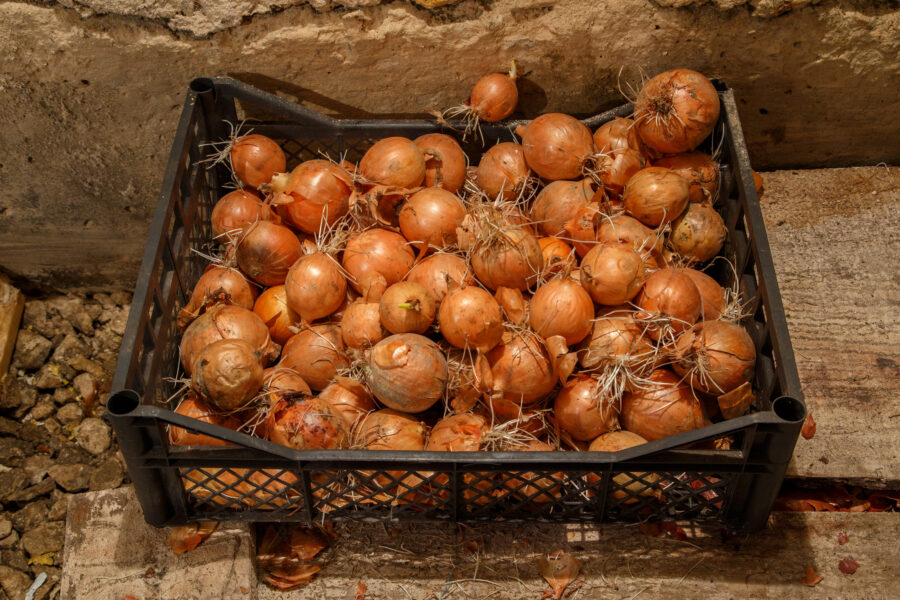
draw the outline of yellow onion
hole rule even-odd
[[[557,379],[556,368],[543,340],[535,334],[510,334],[507,339],[487,353],[487,359],[491,365],[494,393],[520,404],[527,404],[535,402],[548,394],[555,386]]]
[[[678,218],[688,206],[690,195],[690,187],[688,181],[673,171],[659,167],[648,167],[639,171],[628,180],[623,196],[625,210],[632,216],[647,226],[656,227],[670,222]]]
[[[406,333],[390,336],[379,342],[370,350],[367,372],[367,383],[374,396],[386,407],[410,413],[417,413],[426,410],[442,398],[448,377],[448,369],[445,356],[434,342],[418,334]]]
[[[295,370],[304,379],[313,390],[322,390],[332,381],[338,371],[349,367],[349,362],[345,354],[345,347],[342,340],[340,326],[333,324],[322,324],[312,326],[291,337],[284,346],[279,366]]]
[[[440,187],[450,192],[456,193],[465,183],[467,162],[465,154],[456,140],[446,134],[432,133],[418,137],[414,142],[427,156],[424,184],[427,187]]]
[[[537,289],[530,302],[530,322],[532,329],[545,339],[555,335],[563,336],[569,346],[575,345],[587,336],[591,330],[591,321],[594,316],[594,307],[591,297],[580,284],[567,278],[559,278],[551,280]]]
[[[752,379],[754,372],[756,356],[755,345],[746,330],[739,325],[722,321],[709,321],[699,324],[682,334],[678,339],[676,345],[676,352],[679,360],[672,366],[678,374],[687,377],[690,386],[705,393],[721,395],[731,391]]]
[[[349,440],[349,431],[343,417],[336,413],[328,402],[319,398],[298,393],[284,393],[269,413],[267,426],[270,441],[288,447],[300,450],[331,449],[345,447]]]
[[[649,380],[643,387],[625,393],[622,403],[619,420],[623,428],[639,435],[648,441],[652,441],[704,427],[710,424],[702,404],[694,395],[690,387],[672,372],[664,369],[657,369],[650,375]]]
[[[527,165],[522,147],[518,144],[511,142],[504,142],[494,145],[484,153],[478,166],[475,182],[479,189],[492,200],[498,199],[509,200],[516,198],[527,184],[530,174],[530,170]]]
[[[690,185],[690,202],[695,203],[712,202],[717,199],[719,176],[719,165],[712,157],[702,151],[696,151],[665,157],[654,161],[653,165],[670,169],[688,180]]]
[[[543,265],[543,255],[536,237],[526,229],[514,228],[500,232],[493,238],[476,243],[471,252],[471,263],[474,271],[479,280],[492,290],[502,287],[516,288],[522,290],[528,289],[536,282]]]
[[[652,325],[647,331],[654,339],[659,337],[661,329],[668,329],[674,333],[679,333],[691,327],[700,316],[702,305],[699,291],[689,276],[685,275],[683,269],[665,268],[656,271],[649,276],[635,303],[641,310],[639,316],[653,318],[661,317],[665,319],[665,323]]]
[[[267,326],[273,341],[283,345],[294,333],[290,328],[299,322],[300,318],[288,305],[284,285],[270,287],[264,291],[256,301],[253,307],[253,312],[259,316]]]
[[[247,342],[240,339],[223,339],[211,343],[200,351],[194,360],[191,371],[191,388],[216,408],[223,411],[233,411],[243,407],[256,397],[263,383],[263,370],[258,352]]]
[[[584,257],[581,264],[581,283],[596,303],[613,306],[625,303],[636,296],[647,278],[645,260],[628,244],[597,244]]]
[[[413,188],[421,185],[424,181],[426,168],[425,157],[421,149],[411,140],[401,137],[389,137],[376,142],[365,154],[359,164],[359,173],[367,183],[406,189]]]
[[[319,393],[319,398],[328,402],[333,410],[343,417],[348,427],[352,427],[366,415],[377,409],[371,394],[364,385],[352,379],[344,377],[336,377],[334,381]]]
[[[315,159],[301,163],[289,174],[278,175],[269,186],[277,193],[283,194],[282,198],[289,201],[279,205],[279,212],[288,224],[308,234],[319,234],[326,228],[330,228],[349,212],[349,203],[353,190],[352,176],[343,168],[327,160]]]
[[[528,166],[542,178],[549,181],[575,179],[581,176],[585,165],[595,151],[591,132],[585,125],[573,117],[559,113],[548,113],[539,116],[516,132],[522,137],[522,145]]]
[[[598,392],[600,385],[596,378],[585,374],[579,374],[568,380],[557,396],[554,405],[554,416],[557,424],[575,439],[582,441],[590,441],[602,434],[618,428],[618,414],[617,399],[602,397]]]
[[[477,351],[486,352],[498,344],[503,336],[503,322],[498,301],[487,292],[476,286],[468,286],[451,290],[441,304],[438,314],[438,321],[443,337],[452,345],[458,348],[467,348]]]
[[[238,269],[210,264],[195,286],[188,304],[178,313],[177,322],[179,328],[184,329],[199,315],[208,308],[217,304],[231,304],[248,309],[253,309],[257,294],[257,287],[244,276]]]
[[[626,504],[638,502],[640,496],[655,496],[659,493],[654,488],[660,477],[655,473],[635,472],[633,473],[622,473],[612,476],[612,482],[619,488],[610,492],[610,497],[616,500],[625,500]],[[599,435],[589,446],[589,451],[608,452],[616,452],[647,443],[646,439],[630,431],[618,430]],[[596,483],[600,481],[600,477],[590,473],[586,478],[589,483]]]
[[[399,211],[399,227],[404,236],[417,249],[442,249],[456,243],[456,230],[467,213],[461,200],[454,194],[438,187],[431,187],[412,194]]]
[[[385,328],[392,333],[425,333],[429,328],[434,320],[436,311],[435,301],[424,286],[418,283],[407,281],[403,281],[392,285],[386,289],[380,301],[379,312],[381,322]]]
[[[726,296],[725,291],[722,286],[711,277],[705,273],[694,269],[686,268],[682,272],[689,277],[697,287],[701,298],[701,320],[718,320],[726,308]]]
[[[672,223],[672,228],[669,238],[672,248],[683,256],[701,262],[708,261],[717,255],[724,244],[727,234],[727,229],[721,216],[710,204],[696,204],[692,203],[682,215]]]
[[[580,210],[590,203],[596,192],[596,185],[591,179],[583,179],[579,181],[553,181],[546,185],[537,196],[532,204],[531,215],[533,220],[546,236],[558,236],[564,233],[566,224],[576,216]]]
[[[663,237],[658,235],[656,231],[645,226],[638,220],[623,214],[613,216],[603,218],[597,231],[597,240],[606,244],[619,243],[629,243],[637,252],[642,253],[649,250],[656,254],[662,252]]]
[[[465,261],[457,255],[445,253],[437,253],[427,257],[412,268],[407,276],[406,280],[424,285],[438,306],[452,288],[471,285],[474,283],[474,278]]]
[[[354,289],[364,294],[375,282],[380,280],[383,286],[382,291],[388,286],[403,279],[415,263],[415,255],[405,240],[400,234],[380,228],[372,228],[355,235],[349,239],[343,252],[342,266],[351,277],[350,282]],[[369,301],[377,301],[373,297]]]
[[[259,354],[263,365],[267,364],[278,357],[280,349],[272,340],[268,329],[263,321],[254,313],[241,307],[220,304],[213,307],[191,323],[184,333],[179,347],[182,365],[186,374],[190,375],[194,360],[200,351],[212,342],[223,339],[241,339],[249,343]]]
[[[343,342],[347,347],[357,349],[370,347],[388,335],[381,322],[380,309],[380,303],[367,303],[362,300],[357,300],[348,306],[341,319],[341,333]]]

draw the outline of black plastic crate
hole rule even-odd
[[[356,161],[375,140],[394,135],[413,137],[443,129],[436,122],[421,120],[336,120],[230,79],[196,79],[191,84],[177,130],[139,276],[107,408],[147,521],[159,527],[197,520],[288,521],[422,519],[464,520],[633,521],[686,520],[715,523],[736,529],[755,530],[764,526],[782,481],[806,412],[765,230],[732,91],[717,83],[723,111],[713,137],[721,146],[720,208],[730,233],[724,252],[736,267],[750,315],[745,321],[758,351],[754,388],[757,398],[751,414],[616,453],[596,452],[498,452],[298,451],[176,414],[168,407],[178,367],[177,317],[206,263],[195,251],[210,245],[210,211],[230,180],[225,166],[207,169],[200,163],[213,152],[208,144],[226,139],[231,125],[250,118],[249,127],[282,143],[291,167],[322,152]],[[234,443],[232,447],[188,448],[168,445],[166,431],[170,424]],[[482,127],[487,143],[512,140],[516,122]],[[631,114],[630,104],[583,120],[592,130],[614,117]],[[726,437],[731,439],[731,450],[700,449],[698,443]],[[715,274],[726,285],[735,274],[727,267]],[[466,147],[474,161],[483,148],[479,144]]]

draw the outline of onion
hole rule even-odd
[[[503,486],[529,503],[542,504],[552,503],[562,497],[562,485],[565,480],[565,474],[561,472],[549,474],[541,474],[533,472],[510,473],[506,472],[499,476],[503,479]],[[523,445],[514,445],[509,448],[510,451],[531,452],[549,452],[557,449],[544,442],[537,440],[529,440]],[[501,497],[506,494],[500,492]]]
[[[686,268],[682,272],[689,277],[697,287],[701,300],[701,320],[714,320],[718,319],[726,309],[727,303],[725,291],[714,279],[705,273],[694,269]]]
[[[636,296],[647,277],[644,260],[627,244],[599,244],[590,250],[584,257],[581,264],[581,283],[594,301],[600,304],[611,306],[622,304]]]
[[[426,433],[426,426],[413,416],[388,409],[382,409],[368,414],[357,425],[354,435],[354,447],[362,447],[369,450],[420,451],[424,449]],[[388,492],[396,486],[396,481],[402,480],[415,476],[403,471],[389,471],[384,475],[378,475],[373,478],[374,483]],[[361,476],[371,476],[372,472],[360,471]]]
[[[335,381],[331,383],[319,393],[319,398],[328,402],[334,411],[341,415],[349,427],[353,427],[357,422],[371,412],[377,409],[371,394],[364,385],[352,379],[338,376]]]
[[[367,371],[367,382],[374,396],[387,407],[409,413],[417,413],[428,409],[442,397],[448,377],[448,369],[446,359],[438,346],[429,339],[417,334],[405,333],[388,337],[378,343],[371,349]]]
[[[238,235],[242,230],[258,220],[270,220],[279,223],[279,217],[270,206],[264,205],[258,195],[251,191],[243,189],[239,189],[231,192],[220,198],[214,207],[210,217],[213,237],[223,243],[229,241]]]
[[[263,384],[263,368],[260,363],[259,353],[249,343],[239,339],[223,339],[211,343],[200,351],[194,360],[191,371],[191,388],[218,409],[224,411],[232,411],[242,408],[256,396]]]
[[[277,358],[280,348],[272,341],[267,327],[257,315],[250,311],[241,307],[225,305],[216,305],[191,323],[182,336],[180,351],[182,365],[186,374],[190,375],[194,359],[202,349],[211,343],[223,339],[241,339],[247,342],[261,355],[263,365]]]
[[[429,436],[424,449],[428,451],[447,451],[452,452],[477,451],[481,449],[487,428],[487,423],[481,415],[467,414],[457,414],[442,418],[434,426]]]
[[[343,342],[347,347],[357,349],[370,347],[388,335],[381,322],[380,309],[380,303],[367,303],[362,300],[358,300],[347,307],[341,320],[341,333]]]
[[[696,151],[665,157],[654,161],[653,165],[669,169],[688,180],[690,187],[690,203],[714,202],[717,198],[719,179],[719,165],[712,157],[702,151]]]
[[[595,169],[599,178],[605,189],[609,191],[614,197],[619,197],[626,185],[633,176],[645,167],[645,161],[643,155],[637,150],[627,148],[599,155]]]
[[[486,352],[498,344],[503,336],[503,323],[498,302],[489,293],[477,286],[464,286],[450,291],[441,303],[438,315],[438,321],[442,335],[452,345],[458,348],[475,350],[481,352]]]
[[[181,401],[176,409],[175,413],[206,423],[216,425],[237,431],[241,426],[241,422],[233,416],[219,414],[200,398],[194,395],[189,395]],[[190,432],[182,428],[170,424],[168,434],[169,443],[174,445],[191,446],[230,446],[234,444],[223,440],[202,434]]]
[[[177,319],[178,328],[183,329],[204,311],[215,304],[229,304],[252,310],[257,296],[256,286],[248,280],[238,269],[210,264],[193,289],[191,297],[187,305],[179,311]]]
[[[434,320],[436,309],[435,302],[423,285],[414,282],[404,281],[392,285],[385,291],[381,299],[379,311],[381,321],[385,328],[392,333],[423,333],[427,331]]]
[[[412,195],[401,208],[399,214],[399,227],[404,236],[418,250],[433,248],[442,249],[446,246],[456,244],[456,229],[461,223],[466,214],[465,206],[456,195],[441,188],[427,188]]]
[[[275,174],[284,171],[286,167],[286,159],[284,153],[277,143],[265,136],[258,134],[251,134],[240,137],[231,144],[230,156],[232,171],[243,182],[251,187],[256,188],[270,181]]]
[[[656,496],[659,492],[652,487],[658,482],[660,476],[655,473],[636,472],[632,473],[621,473],[613,476],[612,480],[619,489],[611,491],[610,497],[619,500],[625,500],[625,504],[637,502],[640,496]],[[589,446],[589,451],[608,452],[616,452],[647,443],[646,439],[632,432],[623,430],[617,430],[600,435]],[[600,477],[590,473],[586,478],[588,482],[594,484],[600,481]]]
[[[720,104],[718,94],[709,80],[701,74],[687,69],[674,69],[660,74],[647,81],[639,92],[634,108],[634,118],[638,135],[645,144],[656,151],[668,154],[674,154],[694,149],[712,133],[719,116]]]
[[[556,278],[538,288],[530,302],[530,324],[533,330],[545,339],[555,335],[564,336],[567,345],[572,346],[584,339],[591,332],[591,321],[594,316],[594,307],[591,297],[580,284],[566,278]]]
[[[656,254],[662,251],[663,243],[662,237],[658,235],[656,231],[648,228],[635,218],[622,214],[603,218],[597,231],[597,240],[604,243],[611,244],[619,242],[628,243],[639,253],[649,250]]]
[[[596,192],[596,185],[591,179],[583,179],[579,181],[554,181],[545,186],[535,199],[531,209],[531,216],[541,230],[548,236],[557,236],[564,233],[566,224],[578,215],[579,211],[588,205]]]
[[[618,308],[614,307],[600,313],[594,322],[590,337],[586,340],[579,352],[579,360],[584,368],[593,369],[606,365],[641,363],[651,358],[655,352],[653,346],[643,334],[643,327],[636,321],[632,312],[626,308]]]
[[[449,290],[457,287],[470,285],[474,284],[474,278],[464,260],[458,256],[446,253],[437,253],[427,257],[412,268],[407,275],[407,281],[418,283],[424,286],[435,301],[436,305],[440,305]]]
[[[691,327],[699,318],[701,310],[701,301],[699,291],[689,276],[685,275],[682,269],[665,268],[654,272],[648,278],[635,303],[642,311],[641,317],[654,318],[663,318],[665,322],[653,324],[648,328],[648,333],[657,340],[664,329],[676,334]]]
[[[469,98],[466,103],[479,120],[487,122],[495,122],[505,119],[512,114],[518,101],[518,91],[516,85],[516,76],[514,67],[510,74],[502,73],[493,73],[483,76],[473,87]]]
[[[528,404],[536,401],[547,395],[555,386],[557,378],[556,368],[543,340],[536,335],[527,332],[510,335],[508,340],[500,344],[486,354],[492,370],[494,393],[520,404]]]
[[[544,179],[551,181],[567,179],[575,179],[581,176],[585,165],[595,151],[591,132],[585,125],[573,117],[559,113],[549,113],[538,116],[526,126],[519,128],[516,133],[522,137],[522,144],[528,166]]]
[[[467,161],[466,156],[459,144],[451,137],[445,134],[433,133],[421,136],[414,141],[424,154],[430,156],[426,161],[426,167],[424,185],[428,187],[440,187],[454,193],[460,189],[465,182]]]
[[[279,344],[283,344],[295,333],[289,328],[299,322],[299,317],[287,304],[284,284],[266,289],[259,297],[253,307],[253,312],[259,316],[267,326],[273,340]]]
[[[724,244],[727,234],[727,229],[721,216],[710,204],[690,204],[687,210],[677,219],[672,224],[672,228],[669,238],[672,248],[682,256],[701,262],[708,261],[717,255]]]
[[[710,424],[700,401],[694,397],[691,388],[670,371],[663,369],[656,369],[650,376],[649,381],[644,388],[625,393],[620,412],[620,422],[623,428],[639,435],[648,441],[652,441],[700,428]]]
[[[347,289],[347,280],[335,258],[323,252],[318,251],[301,257],[289,268],[284,286],[288,305],[306,324],[325,317],[335,312],[345,300]]]
[[[483,154],[478,166],[475,181],[478,188],[491,199],[511,200],[517,198],[523,190],[529,184],[530,170],[526,163],[524,151],[521,145],[511,142],[504,142],[495,145]]]
[[[752,379],[754,372],[756,353],[754,343],[745,329],[739,325],[722,321],[707,321],[684,333],[677,339],[676,350],[678,360],[673,366],[676,372],[687,377],[690,386],[708,394],[721,395],[731,391]]]
[[[350,238],[343,253],[342,265],[346,272],[350,274],[350,283],[358,291],[364,294],[380,282],[385,288],[403,279],[415,263],[415,255],[401,235],[381,228],[372,228],[364,231]],[[369,301],[375,301],[373,297]]]
[[[568,235],[568,239],[572,244],[577,254],[582,257],[586,255],[593,247],[597,245],[597,227],[603,215],[599,207],[595,202],[580,209],[572,219],[566,224],[565,229]]]
[[[544,270],[544,275],[552,275],[557,273],[564,269],[576,264],[575,254],[573,248],[563,241],[555,237],[543,237],[537,239],[542,251]]]
[[[295,234],[287,227],[268,221],[258,221],[244,230],[237,246],[236,257],[241,270],[261,285],[270,286],[283,284],[290,268],[301,256],[301,243]]]
[[[618,414],[617,401],[610,398],[604,398],[599,393],[600,384],[596,378],[583,374],[579,374],[567,382],[560,391],[554,403],[554,414],[557,424],[575,439],[582,441],[590,441],[602,434],[618,428]]]
[[[640,171],[629,179],[623,197],[625,210],[643,224],[654,227],[671,222],[683,213],[689,202],[690,187],[686,179],[672,171],[659,167],[648,167]]]
[[[343,168],[326,160],[315,159],[301,163],[289,174],[282,174],[273,179],[271,186],[273,191],[283,194],[288,202],[279,206],[279,212],[291,226],[310,234],[320,234],[331,227],[348,213],[353,189],[352,176]]]
[[[278,366],[265,369],[264,374],[264,383],[265,389],[269,392],[287,391],[288,392],[302,392],[307,394],[311,394],[311,390],[303,378],[296,371]]]
[[[252,407],[248,409],[244,427],[249,430],[252,435],[265,439],[269,439],[269,427],[272,423],[269,418],[271,410],[282,397],[283,392],[296,392],[311,395],[311,390],[303,378],[294,370],[278,366],[263,370],[263,388],[265,392],[260,407]]]
[[[537,280],[542,268],[543,256],[536,237],[526,229],[514,228],[498,232],[492,238],[480,241],[473,247],[471,254],[471,263],[474,271],[479,280],[490,289],[495,290],[501,286],[524,290],[532,286]]]
[[[331,382],[339,370],[346,368],[350,365],[344,352],[345,348],[341,336],[340,328],[333,323],[312,326],[291,337],[284,346],[279,366],[295,370],[308,384],[314,391],[322,390]]]
[[[634,150],[639,152],[643,149],[634,125],[634,120],[627,118],[615,117],[614,119],[603,124],[594,132],[593,137],[594,144],[598,152],[603,153],[609,153],[627,149]]]
[[[346,446],[349,440],[348,428],[342,416],[336,413],[327,401],[306,394],[284,393],[270,411],[267,420],[270,441],[291,448],[299,450],[333,449]]]
[[[401,137],[389,137],[376,142],[365,154],[359,164],[359,173],[367,183],[406,189],[414,188],[423,184],[426,168],[425,157],[421,149],[411,140]]]

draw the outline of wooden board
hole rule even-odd
[[[873,487],[897,487],[900,483],[900,280],[900,168],[875,167],[764,173],[766,189],[762,205],[806,401],[818,427],[812,440],[799,439],[788,476],[807,478],[831,478]]]
[[[568,598],[650,599],[695,598],[723,599],[792,598],[852,598],[856,600],[888,598],[900,574],[900,550],[895,542],[900,525],[899,513],[774,513],[769,529],[750,536],[724,541],[717,531],[688,531],[688,540],[648,536],[635,526],[484,524],[474,529],[413,523],[390,529],[380,525],[356,524],[338,526],[340,537],[332,548],[321,555],[324,567],[312,583],[290,593],[277,592],[260,583],[257,593],[258,600],[291,600],[354,597],[358,580],[368,587],[367,599],[539,599],[548,588],[537,568],[539,557],[561,549],[581,560],[582,588]],[[825,578],[815,587],[805,587],[798,579],[809,565]],[[838,561],[850,555],[861,565],[855,575],[845,575],[838,570]],[[843,530],[850,542],[839,546],[838,535]]]

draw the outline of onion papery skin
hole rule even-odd
[[[238,138],[232,145],[230,152],[230,159],[233,172],[240,180],[251,187],[256,188],[270,181],[275,174],[282,172],[286,169],[286,158],[283,151],[274,140],[259,134],[250,134]]]
[[[530,304],[530,323],[533,330],[545,339],[555,335],[564,336],[567,345],[572,346],[584,339],[590,333],[594,314],[594,306],[590,296],[579,283],[566,278],[556,278],[539,287],[532,297]]]
[[[465,261],[457,255],[445,253],[438,253],[427,257],[412,268],[405,280],[418,283],[425,287],[439,306],[450,290],[455,288],[474,284],[474,277]]]
[[[475,182],[478,188],[490,199],[512,200],[518,196],[530,175],[530,170],[525,160],[524,150],[521,145],[511,142],[502,142],[488,149],[481,158],[476,173]]]
[[[270,287],[264,291],[257,300],[253,307],[253,312],[259,316],[267,326],[273,340],[279,344],[283,344],[295,333],[289,328],[299,322],[300,316],[288,306],[284,285]]]
[[[485,352],[497,345],[503,336],[503,321],[499,304],[491,294],[476,286],[467,286],[450,291],[441,304],[438,314],[438,321],[443,337],[452,345],[459,348]]]
[[[549,393],[555,386],[557,379],[556,368],[542,339],[535,334],[511,334],[508,340],[498,345],[486,354],[491,366],[494,392],[501,394],[508,400],[521,404],[528,404],[538,401]]]
[[[249,343],[260,354],[262,365],[267,364],[278,357],[280,348],[271,339],[268,328],[258,316],[249,310],[240,307],[220,304],[215,306],[193,321],[183,334],[180,346],[181,362],[186,374],[190,375],[194,359],[202,349],[211,343],[223,339],[241,339]]]
[[[566,225],[565,229],[567,234],[566,238],[572,245],[579,257],[584,257],[591,249],[597,245],[597,227],[604,216],[600,208],[595,202],[582,208]]]
[[[704,427],[711,424],[705,413],[702,403],[695,397],[691,388],[672,372],[664,369],[657,369],[649,377],[651,383],[646,384],[646,389],[638,389],[624,393],[620,415],[620,423],[623,428],[639,435],[648,441],[652,441]]]
[[[482,77],[473,87],[467,104],[482,122],[496,122],[507,118],[512,114],[518,101],[518,92],[514,78],[504,73],[492,73]]]
[[[323,318],[335,312],[346,299],[347,281],[338,262],[329,255],[318,251],[300,257],[291,267],[286,277],[284,287],[288,306],[306,323]]]
[[[682,269],[665,268],[654,272],[648,278],[635,303],[641,310],[641,316],[653,317],[658,316],[667,317],[672,332],[679,333],[691,327],[700,316],[702,305],[699,291],[689,276],[685,275]],[[659,327],[651,327],[647,332],[654,337],[658,337]]]
[[[596,165],[598,176],[605,189],[616,199],[620,196],[629,180],[637,173],[645,167],[645,159],[639,151],[630,149],[622,149],[598,157]]]
[[[583,373],[568,380],[558,394],[554,404],[554,416],[558,425],[570,434],[575,440],[590,441],[602,434],[618,428],[618,400],[599,397],[597,392],[599,385],[597,379]]]
[[[381,299],[379,310],[381,322],[387,330],[394,334],[407,333],[425,333],[430,327],[434,320],[436,312],[436,306],[434,300],[423,285],[414,282],[404,281],[388,287]]]
[[[283,192],[294,201],[280,206],[281,214],[284,215],[288,224],[306,233],[315,235],[332,226],[349,212],[349,200],[353,192],[352,176],[343,168],[327,160],[313,159],[302,163],[293,169]]]
[[[587,253],[581,262],[581,284],[597,304],[614,306],[625,303],[636,296],[647,278],[645,262],[629,244],[598,244]]]
[[[592,135],[589,129],[582,123],[573,117],[559,113],[548,113],[539,116],[529,123],[520,133],[526,161],[529,167],[543,179],[550,181],[580,178],[586,162],[595,152]]]
[[[350,305],[345,311],[341,321],[342,339],[347,347],[356,349],[367,348],[375,344],[388,335],[381,322],[380,309],[380,303],[369,303],[359,300]]]
[[[432,429],[429,436],[424,449],[430,451],[444,451],[455,452],[480,450],[483,442],[487,427],[485,419],[479,415],[466,413],[447,416],[438,421]]]
[[[231,192],[220,198],[214,207],[210,218],[213,238],[223,243],[238,238],[242,230],[258,220],[267,220],[279,222],[280,218],[271,207],[262,204],[260,197],[254,192],[244,189],[239,189]]]
[[[476,243],[471,252],[471,264],[476,275],[483,284],[492,290],[504,287],[526,290],[535,284],[543,266],[543,255],[536,237],[526,229],[514,228],[505,230],[490,240]]]
[[[423,152],[431,157],[426,159],[426,168],[424,182],[425,187],[440,187],[454,194],[465,184],[467,160],[464,152],[456,140],[445,134],[433,133],[421,136],[413,141]]]
[[[723,321],[707,321],[682,334],[678,339],[676,345],[676,355],[682,357],[672,366],[679,375],[687,378],[688,384],[695,389],[708,394],[722,395],[753,379],[756,357],[756,349],[751,337],[744,328],[739,325]]]
[[[241,422],[233,416],[220,414],[198,396],[190,395],[181,400],[174,413],[207,423],[220,426],[236,431],[241,428]],[[229,446],[234,445],[229,442],[203,434],[193,433],[170,424],[168,434],[169,443],[174,445],[187,446]]]
[[[625,188],[623,199],[626,212],[649,227],[657,227],[675,220],[682,214],[689,204],[690,188],[688,181],[673,171],[659,167],[648,167],[638,172],[630,178]]]
[[[334,324],[323,324],[312,326],[291,337],[283,347],[281,359],[278,365],[296,371],[315,392],[324,389],[334,378],[338,371],[349,367],[349,362],[345,354],[345,347],[342,341],[340,327]]]
[[[629,149],[641,152],[642,146],[632,119],[619,117],[615,117],[614,119],[602,125],[594,132],[593,137],[595,148],[600,153],[609,153]]]
[[[252,310],[257,297],[257,286],[251,282],[237,269],[215,265],[210,265],[198,281],[193,290],[188,304],[179,312],[177,320],[179,328],[184,329],[198,316],[209,307],[219,304],[229,304]]]
[[[301,256],[301,243],[295,234],[287,227],[268,221],[259,221],[245,229],[237,246],[236,257],[241,270],[262,286],[271,286],[283,284],[290,268]]]
[[[690,187],[690,203],[713,203],[718,197],[719,175],[719,164],[708,154],[698,151],[664,157],[654,161],[653,165],[669,169],[688,180]]]
[[[389,137],[378,141],[366,152],[359,164],[359,173],[368,183],[404,189],[411,189],[419,186],[424,182],[426,168],[425,157],[421,149],[411,140],[401,137]]]
[[[191,372],[191,388],[217,409],[223,411],[234,411],[243,407],[256,397],[263,384],[263,369],[257,352],[249,343],[240,339],[223,339],[211,343],[202,349],[193,361]]]
[[[726,308],[726,296],[724,288],[710,276],[703,272],[689,268],[684,268],[683,273],[689,277],[697,287],[701,300],[701,313],[700,320],[717,320],[724,312]]]
[[[564,234],[566,224],[591,202],[596,192],[596,184],[589,179],[583,179],[579,181],[554,181],[546,185],[536,197],[531,209],[532,219],[546,236],[559,236]]]
[[[623,243],[628,243],[639,253],[650,251],[658,255],[663,249],[663,237],[654,230],[644,225],[636,219],[627,215],[620,214],[609,217],[603,217],[597,231],[597,240],[606,244]]]
[[[670,243],[673,249],[684,257],[700,262],[705,262],[715,257],[720,251],[726,239],[728,231],[721,216],[710,204],[690,204],[687,209],[679,218],[672,222],[672,227],[669,237]]]
[[[350,238],[343,252],[342,266],[351,277],[350,282],[354,289],[361,293],[365,293],[371,283],[380,277],[384,282],[385,288],[403,279],[415,263],[415,255],[403,236],[394,232],[379,228],[372,228],[364,231]]]
[[[377,407],[370,393],[363,384],[355,381],[338,378],[319,393],[319,398],[328,402],[336,413],[341,415],[348,427],[353,427],[368,414],[375,411]]]
[[[648,360],[654,353],[653,343],[644,336],[643,326],[636,321],[633,313],[627,307],[614,307],[600,313],[594,321],[590,337],[585,340],[579,351],[579,361],[585,369],[589,369],[621,363],[631,366]]]
[[[487,405],[483,410],[486,419],[495,427],[511,422],[515,422],[515,429],[508,427],[510,430],[532,436],[536,438],[544,435],[547,431],[547,425],[544,415],[544,411],[539,410],[540,406],[524,406],[519,402],[508,399],[501,395],[495,395],[489,398]]]
[[[349,441],[349,430],[343,417],[336,413],[328,402],[319,398],[303,394],[287,393],[271,409],[268,419],[269,440],[280,445],[300,450],[332,449],[346,447]]]
[[[371,348],[367,372],[367,383],[374,396],[386,407],[408,413],[418,413],[426,410],[443,397],[443,393],[448,379],[448,369],[445,356],[434,342],[418,334],[405,333],[389,336]]]
[[[399,212],[399,226],[404,236],[418,251],[423,248],[440,249],[456,244],[456,230],[467,213],[462,201],[454,194],[441,188],[431,187],[420,191],[410,196]]]
[[[612,481],[621,488],[610,492],[610,498],[617,500],[625,500],[626,504],[634,503],[639,500],[638,496],[655,496],[659,492],[652,487],[660,479],[656,473],[634,472],[636,473],[621,473],[612,477]],[[600,435],[589,446],[588,451],[616,452],[644,444],[649,441],[635,433],[623,430],[617,430]],[[598,476],[591,474],[585,477],[591,484],[601,481]]]
[[[692,150],[712,133],[719,116],[720,104],[718,94],[710,81],[700,73],[686,69],[674,69],[660,74],[647,81],[639,92],[634,108],[634,118],[638,135],[646,146],[665,154],[675,154]]]

